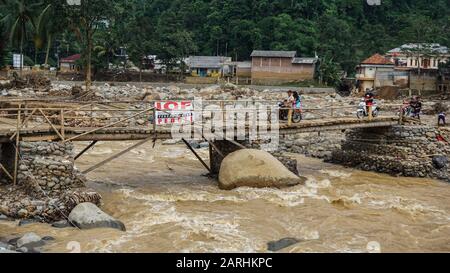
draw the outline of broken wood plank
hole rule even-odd
[[[152,137],[149,137],[141,141],[122,151],[112,156],[93,166],[82,172],[84,174],[86,174],[100,167],[117,158],[130,151],[139,146],[140,146],[153,139],[153,135]]]
[[[74,157],[74,160],[76,160],[88,150],[96,144],[99,141],[95,140],[93,141],[79,153]]]

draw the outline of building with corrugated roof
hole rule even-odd
[[[309,58],[296,57],[297,53],[296,51],[274,51],[254,50],[251,55],[252,60],[251,69],[251,78],[252,84],[273,85],[294,82],[299,82],[307,80],[313,80],[315,75],[316,66],[318,59],[317,57]]]
[[[221,77],[225,74],[230,73],[227,70],[226,72],[227,68],[224,63],[231,62],[231,57],[217,56],[190,56],[187,61],[187,65],[192,76],[197,77],[212,77],[217,78]]]

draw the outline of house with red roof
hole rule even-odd
[[[368,89],[376,88],[385,85],[383,83],[386,79],[386,75],[394,72],[394,63],[389,59],[377,53],[363,61],[362,63],[357,66],[357,71],[356,78],[358,82],[359,91],[364,91]]]
[[[61,73],[62,72],[78,72],[82,69],[81,68],[77,61],[80,60],[81,56],[81,54],[76,54],[74,55],[73,55],[60,59],[59,65]]]

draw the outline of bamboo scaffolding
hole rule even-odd
[[[0,163],[0,169],[4,171],[9,178],[13,181],[14,181],[14,178],[13,177],[3,165],[3,164]]]

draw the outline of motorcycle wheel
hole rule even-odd
[[[294,112],[292,116],[292,121],[295,123],[299,123],[302,119],[302,115],[303,114],[299,113]]]
[[[360,119],[365,115],[359,111],[357,111],[356,115],[358,119]]]

